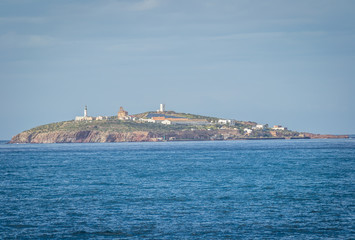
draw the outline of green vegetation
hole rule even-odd
[[[123,121],[111,118],[107,120],[91,121],[68,121],[48,124],[44,125],[28,130],[27,132],[38,132],[36,133],[59,131],[93,131],[91,130],[106,132],[120,132],[143,131],[155,131],[162,132],[176,130],[187,130],[191,129],[191,126],[181,125],[167,125],[151,123],[143,123],[131,121]]]
[[[205,119],[212,124],[202,125],[185,125],[181,124],[171,125],[167,125],[156,123],[152,123],[136,121],[128,121],[118,120],[117,117],[113,116],[105,120],[81,121],[66,121],[48,124],[31,129],[25,132],[32,133],[42,133],[60,131],[66,132],[77,131],[88,131],[111,132],[123,132],[144,131],[148,131],[158,133],[167,133],[173,131],[209,130],[233,130],[232,134],[237,134],[238,137],[257,138],[294,137],[298,137],[300,133],[287,130],[283,131],[277,131],[277,135],[272,135],[270,131],[273,129],[268,128],[257,130],[253,130],[252,134],[246,135],[244,131],[245,128],[251,128],[257,124],[253,122],[237,121],[234,126],[218,124],[218,118],[185,113],[178,113],[171,111],[165,113],[164,114],[172,116],[193,119]],[[147,118],[148,114],[157,112],[147,112],[134,115],[137,118]]]
[[[166,115],[177,117],[192,119],[205,119],[209,122],[214,121],[218,121],[219,118],[213,117],[204,116],[187,113],[177,113],[173,111],[167,111],[163,113]],[[135,117],[140,118],[147,118],[147,115],[150,114],[155,114],[158,112],[144,112],[146,113],[142,113],[134,115]],[[158,114],[160,114],[159,112]]]

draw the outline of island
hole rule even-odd
[[[255,122],[204,116],[186,113],[178,113],[174,111],[167,111],[164,104],[160,104],[160,108],[156,111],[150,111],[138,114],[129,115],[121,106],[116,116],[98,116],[96,117],[88,116],[86,105],[83,116],[77,116],[74,120],[58,122],[39,126],[23,132],[13,137],[9,143],[88,143],[111,142],[148,142],[171,141],[206,141],[229,140],[258,140],[281,139],[302,139],[325,138],[347,138],[350,136],[344,135],[324,135],[293,131],[279,125],[271,126],[267,124],[259,124]]]

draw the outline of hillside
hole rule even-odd
[[[171,141],[194,140],[227,140],[250,139],[261,139],[324,138],[347,137],[345,136],[319,135],[307,133],[301,133],[288,130],[276,131],[270,128],[266,125],[264,129],[255,129],[256,122],[235,121],[234,125],[222,124],[218,124],[218,118],[185,113],[178,113],[171,111],[161,114],[154,112],[148,112],[132,115],[138,120],[118,120],[117,117],[110,117],[104,120],[80,121],[66,121],[42,125],[23,132],[13,137],[10,143],[43,143],[88,142],[114,142],[137,141]],[[162,115],[171,118],[200,119],[204,120],[206,124],[202,125],[196,125],[174,124],[168,125],[157,123],[144,122],[140,120]],[[249,132],[244,131],[249,128]]]
[[[103,132],[120,132],[143,131],[161,131],[178,130],[182,130],[186,128],[186,126],[169,125],[169,126],[164,125],[160,124],[148,123],[140,123],[132,121],[124,121],[116,119],[112,117],[108,120],[94,121],[73,121],[75,120],[48,124],[36,127],[26,131],[27,132],[31,133],[35,132],[40,133],[58,131],[91,131],[93,130]]]
[[[219,118],[199,115],[187,113],[177,113],[173,111],[167,111],[163,113],[165,114],[160,114],[156,112],[150,111],[151,112],[146,112],[138,114],[132,115],[138,118],[147,118],[150,114],[159,115],[166,115],[180,118],[197,119],[205,119],[209,122],[214,121],[218,121]]]

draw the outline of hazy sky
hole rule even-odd
[[[293,130],[320,133],[355,133],[355,0],[196,0],[74,0],[70,1],[54,0],[0,0],[0,139],[7,139],[24,130],[47,123],[73,119],[77,115],[82,115],[84,106],[88,105],[89,115],[115,115],[121,105],[131,114],[158,109],[160,103],[165,103],[168,110],[267,123],[284,125]]]

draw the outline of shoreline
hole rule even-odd
[[[150,140],[134,141],[96,141],[98,142],[92,141],[69,141],[47,142],[17,142],[10,140],[11,141],[5,140],[0,140],[0,141],[5,143],[6,144],[59,144],[64,143],[62,144],[74,143],[72,144],[79,143],[115,143],[134,142],[138,143],[139,142],[200,142],[208,142],[219,141],[217,142],[226,141],[250,141],[255,140],[259,141],[266,140],[302,140],[325,139],[353,139],[348,135],[327,135],[324,137],[320,136],[322,135],[317,135],[317,137],[286,137],[264,138],[245,138],[223,139],[186,139],[164,140],[158,140],[154,139]]]

